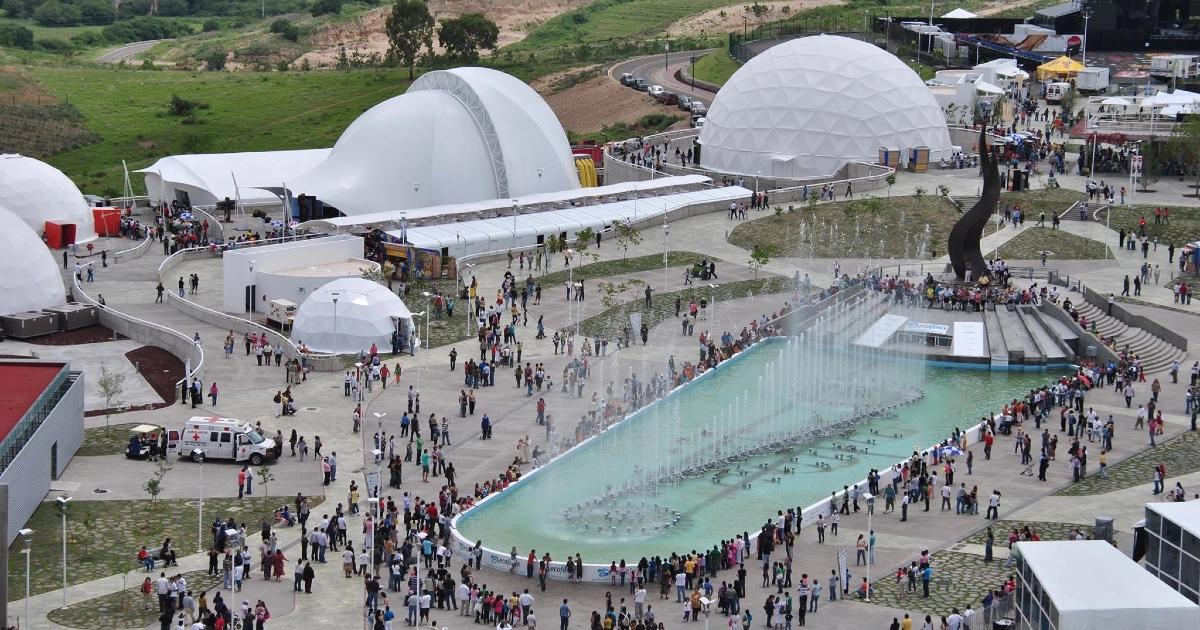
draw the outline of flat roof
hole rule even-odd
[[[32,405],[53,381],[66,364],[61,362],[19,361],[0,361],[0,441],[6,439],[17,423],[21,420]]]
[[[269,272],[274,275],[307,277],[326,276],[361,276],[363,269],[375,267],[376,263],[362,259],[351,259],[324,263]]]
[[[1017,543],[1021,558],[1036,576],[1042,590],[1050,596],[1058,610],[1062,612],[1089,611],[1195,609],[1197,605],[1146,571],[1105,540],[1084,541],[1042,541]],[[1112,588],[1119,583],[1120,596],[1114,598]]]
[[[1151,502],[1146,504],[1146,509],[1157,513],[1164,518],[1174,523],[1184,530],[1200,538],[1200,501],[1189,501],[1187,502]]]

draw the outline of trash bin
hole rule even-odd
[[[1098,354],[1098,350],[1096,346],[1089,345],[1086,350],[1087,356],[1091,358],[1095,358]]]
[[[1096,516],[1093,534],[1093,538],[1097,540],[1104,540],[1110,543],[1113,541],[1113,518],[1104,516]]]

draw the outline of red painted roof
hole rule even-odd
[[[5,439],[15,426],[63,368],[66,363],[0,361],[0,440]]]

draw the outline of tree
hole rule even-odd
[[[260,483],[264,489],[263,493],[265,496],[269,496],[269,482],[276,480],[269,466],[263,465],[256,470]]]
[[[627,256],[628,247],[639,245],[642,241],[640,233],[631,223],[627,223],[619,220],[613,220],[613,227],[617,232],[617,246],[623,249],[623,261]]]
[[[34,34],[32,30],[23,26],[11,24],[0,25],[0,46],[19,48],[28,50],[33,48],[34,44]]]
[[[318,17],[325,14],[340,14],[342,9],[343,4],[342,0],[318,0],[312,6],[311,11],[312,17]]]
[[[462,63],[473,64],[478,62],[480,49],[495,50],[499,34],[499,27],[480,13],[467,13],[456,18],[442,20],[437,31],[439,42],[451,59]]]
[[[157,496],[161,494],[163,488],[162,479],[172,470],[173,466],[171,460],[165,457],[156,461],[156,469],[152,477],[143,484],[143,489],[151,496],[152,500],[151,510],[156,507]]]
[[[106,366],[101,366],[101,375],[97,383],[100,395],[105,399],[105,405],[106,435],[108,430],[111,411],[114,407],[124,404],[121,398],[123,392],[123,386],[125,379],[125,374],[109,371]]]
[[[413,79],[413,69],[421,49],[431,50],[435,21],[424,0],[397,0],[386,19],[385,28],[390,44],[390,51],[409,69],[409,80]]]
[[[615,284],[610,282],[598,282],[597,287],[601,295],[601,304],[607,308],[612,308],[624,301],[620,299],[622,295],[631,290],[638,289],[647,283],[639,279],[630,279],[619,284]]]
[[[1173,158],[1187,167],[1194,178],[1194,187],[1200,192],[1200,168],[1196,168],[1200,160],[1200,117],[1194,116],[1186,116],[1183,122],[1176,125],[1171,137],[1167,143],[1167,148]]]
[[[94,535],[97,528],[97,516],[89,504],[85,503],[82,514],[79,520],[82,526],[83,531],[82,542],[84,547],[83,552],[84,557],[88,557],[90,552],[90,547],[94,539]]]
[[[226,67],[227,55],[224,50],[219,50],[211,52],[206,58],[207,66],[208,71],[222,71]]]
[[[49,0],[36,8],[33,12],[33,19],[41,26],[72,26],[78,24],[81,18],[81,11],[73,5],[60,2],[56,0]]]
[[[1143,160],[1140,178],[1143,192],[1148,192],[1150,186],[1158,181],[1161,173],[1161,167],[1159,154],[1160,148],[1156,137],[1151,136],[1149,140],[1144,146],[1142,153]]]
[[[888,196],[890,199],[890,191],[892,186],[896,183],[897,179],[896,173],[894,170],[885,178],[888,188]]]
[[[755,246],[750,255],[751,257],[748,263],[754,270],[756,280],[759,269],[769,264],[772,257],[779,255],[780,251],[780,246],[773,244]]]

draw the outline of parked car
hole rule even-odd
[[[665,93],[665,89],[660,85],[649,85],[648,92],[651,96],[656,98],[661,94]]]
[[[691,118],[691,125],[693,128],[700,129],[702,128],[705,122],[705,117],[698,115],[693,115]]]
[[[665,105],[674,105],[678,103],[678,95],[671,92],[664,92],[654,98],[658,101],[658,102]]]
[[[678,108],[685,111],[689,111],[692,102],[691,98],[685,95],[680,95],[678,98]]]
[[[621,85],[629,87],[633,85],[634,81],[634,76],[630,73],[623,73],[620,78]]]
[[[634,79],[632,86],[637,90],[644,92],[648,91],[649,85],[647,80],[643,79]]]
[[[705,104],[697,100],[693,100],[691,104],[691,108],[690,110],[693,115],[704,115],[708,112]]]

